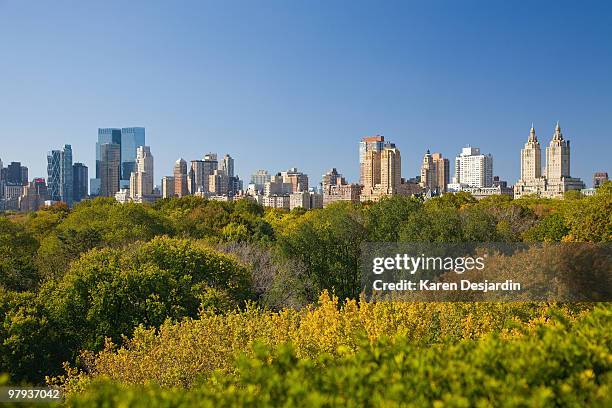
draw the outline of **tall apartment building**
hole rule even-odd
[[[224,157],[220,167],[227,175],[227,176],[231,178],[234,177],[234,159],[228,154],[227,153]]]
[[[378,152],[382,151],[385,146],[390,144],[384,140],[384,136],[380,135],[373,136],[368,136],[362,138],[359,144],[359,152],[360,174],[360,185],[366,185],[366,174],[371,172],[371,162],[366,163],[367,153],[372,151],[374,152]]]
[[[88,197],[88,167],[82,163],[74,163],[72,167],[73,167],[73,202],[79,202]]]
[[[187,165],[185,160],[181,158],[175,162],[173,171],[174,183],[174,195],[178,197],[182,197],[189,194],[187,183],[188,176],[187,173]]]
[[[217,155],[213,153],[209,153],[204,156],[203,160],[192,160],[188,175],[188,189],[190,194],[194,194],[200,192],[208,193],[210,188],[209,185],[210,176],[219,168],[217,157]]]
[[[386,147],[381,151],[380,166],[380,183],[383,196],[384,195],[390,195],[397,194],[401,181],[401,158],[399,149],[394,146],[392,147]]]
[[[28,169],[26,166],[22,166],[20,162],[11,162],[7,167],[0,170],[1,178],[7,185],[27,185],[28,181]]]
[[[521,175],[514,187],[514,198],[529,194],[534,194],[549,198],[560,197],[567,191],[585,189],[584,183],[578,178],[571,178],[570,173],[570,145],[569,140],[564,140],[559,123],[557,123],[552,139],[546,149],[545,175],[541,171],[541,150],[533,125],[527,142],[521,152]]]
[[[133,201],[138,202],[150,201],[153,195],[154,181],[154,159],[149,146],[140,146],[137,148],[136,165],[135,171],[131,173],[130,180],[130,197]]]
[[[121,166],[121,149],[120,144],[110,143],[100,145],[100,159],[99,163],[100,177],[100,184],[99,195],[103,197],[114,197],[120,188]]]
[[[47,186],[44,178],[36,178],[26,186],[24,186],[22,194],[19,198],[19,210],[25,212],[36,211],[44,206],[45,201],[49,199]]]
[[[174,192],[175,185],[175,181],[173,176],[164,176],[162,179],[162,197],[165,198],[171,198],[175,196],[175,190]]]
[[[421,174],[420,185],[424,188],[436,193],[442,193],[446,191],[449,180],[450,165],[448,159],[442,157],[441,153],[435,153],[431,154],[429,150],[425,153],[421,167]]]
[[[213,174],[209,176],[209,188],[208,192],[217,196],[228,195],[229,191],[230,183],[230,178],[223,169],[216,169]]]
[[[279,174],[271,177],[269,182],[265,183],[264,188],[264,195],[266,196],[291,194],[293,191],[293,184],[290,182],[286,182],[283,177]]]
[[[362,188],[360,184],[348,184],[345,179],[334,167],[332,169],[322,176],[323,207],[337,201],[349,201],[355,203],[359,202]]]
[[[289,199],[289,207],[291,210],[295,208],[314,209],[319,208],[323,208],[323,194],[311,191],[301,191],[290,194]]]
[[[447,187],[455,191],[459,191],[463,188],[483,188],[492,187],[493,183],[493,157],[489,154],[481,154],[480,149],[468,146],[463,148],[461,152],[455,159],[455,173],[453,179],[453,183]]]
[[[256,192],[263,192],[265,184],[271,181],[271,176],[267,170],[258,170],[251,175],[250,183],[252,184]]]
[[[52,201],[61,201],[72,207],[74,200],[74,196],[73,191],[74,189],[72,153],[71,145],[65,145],[62,150],[54,150],[49,153],[47,157],[48,188],[49,196]]]
[[[364,139],[360,144],[360,154],[363,146],[366,146],[365,156],[361,168],[361,176],[363,183],[363,187],[360,197],[361,201],[377,201],[381,198],[388,195],[400,194],[404,189],[402,188],[401,169],[401,155],[399,149],[392,143],[386,142],[380,137],[383,140],[377,140],[373,143],[383,143],[382,150],[377,150],[378,144],[368,150],[368,144],[364,144]]]
[[[294,167],[284,172],[280,172],[283,179],[283,183],[291,184],[291,193],[295,192],[308,191],[308,176],[300,171]]]
[[[606,172],[595,172],[593,176],[593,188],[597,188],[601,186],[603,184],[608,181],[608,173]]]

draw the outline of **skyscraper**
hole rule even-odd
[[[105,144],[115,144],[121,147],[121,129],[115,128],[98,128],[98,138],[96,144],[96,167],[95,178],[91,178],[90,191],[91,196],[95,196],[100,195],[101,183],[101,177],[102,171],[100,162],[101,160],[101,146]]]
[[[532,181],[538,179],[542,176],[541,155],[541,148],[533,125],[532,123],[528,140],[521,151],[521,180],[528,181]]]
[[[65,145],[62,150],[52,150],[47,157],[48,167],[47,165],[48,181],[48,193],[51,200],[56,201],[61,201],[72,207],[74,200],[73,188],[74,189],[72,154],[71,145]]]
[[[162,197],[165,198],[171,198],[175,196],[174,188],[175,186],[175,181],[173,176],[164,176],[162,179]]]
[[[359,144],[359,152],[360,174],[360,184],[365,185],[366,183],[366,172],[371,170],[373,168],[367,167],[372,165],[371,159],[366,165],[367,153],[371,151],[380,152],[388,142],[386,144],[385,141],[384,136],[380,135],[375,136],[363,137]],[[372,173],[368,176],[371,177]]]
[[[569,140],[564,140],[559,123],[557,122],[554,134],[551,141],[546,149],[546,175],[547,179],[552,180],[570,176],[570,144]]]
[[[9,185],[27,185],[28,181],[28,171],[27,167],[21,165],[21,162],[11,162],[4,170],[4,181]]]
[[[227,153],[224,157],[221,168],[225,172],[227,176],[231,178],[234,177],[234,159],[228,154]]]
[[[81,163],[74,163],[72,167],[73,167],[73,202],[80,202],[88,196],[88,167]]]
[[[420,184],[422,187],[434,192],[440,193],[445,192],[449,181],[449,168],[450,168],[448,159],[442,157],[441,153],[433,153],[432,155],[428,149],[424,156],[421,168],[421,175]]]
[[[388,195],[405,194],[409,192],[401,178],[401,157],[400,150],[396,147],[394,143],[386,142],[381,136],[372,141],[367,141],[365,156],[361,166],[361,179],[363,183],[363,187],[360,197],[361,201],[377,201],[381,198]],[[370,146],[367,143],[382,143],[382,149],[379,149],[381,145],[376,145]],[[364,146],[364,140],[363,138],[360,147]]]
[[[270,182],[271,176],[267,170],[258,170],[251,175],[250,183],[254,185],[254,189],[258,192],[262,192],[266,183]]]
[[[185,160],[181,158],[175,162],[173,171],[174,183],[174,195],[180,197],[190,194],[187,187],[187,165]]]
[[[120,186],[121,149],[120,144],[110,143],[100,145],[100,189],[99,194],[104,197],[114,197],[119,190]]]
[[[122,185],[127,185],[131,176],[131,173],[136,171],[136,164],[137,150],[139,146],[145,146],[145,127],[130,127],[121,129],[121,139],[120,143],[121,147],[121,175]]]
[[[130,180],[130,195],[133,201],[140,202],[146,201],[153,195],[154,159],[149,146],[139,146],[137,149],[137,155],[136,160],[137,166],[134,172],[131,173]]]
[[[381,151],[380,166],[381,178],[380,182],[383,195],[391,195],[396,194],[401,183],[401,157],[399,149],[394,146],[392,147],[386,147]]]

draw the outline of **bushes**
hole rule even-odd
[[[347,352],[351,353],[363,347],[364,341],[373,343],[382,338],[393,339],[403,337],[416,346],[426,348],[434,344],[450,344],[465,339],[477,339],[494,332],[506,338],[520,334],[517,328],[530,326],[546,320],[553,310],[572,320],[579,314],[579,309],[566,307],[558,308],[543,304],[517,303],[416,303],[398,301],[372,303],[362,300],[359,305],[353,300],[345,301],[340,308],[338,299],[323,293],[317,306],[298,311],[290,309],[274,314],[251,308],[243,312],[233,312],[222,315],[204,313],[196,320],[188,320],[178,323],[165,323],[158,330],[139,328],[125,346],[117,350],[111,343],[99,354],[88,368],[97,376],[106,376],[126,383],[141,384],[152,381],[165,386],[190,386],[200,377],[208,377],[216,370],[233,373],[236,354],[250,349],[255,342],[262,342],[274,346],[291,343],[297,356],[315,360],[324,354],[339,356]]]
[[[393,340],[381,339],[373,344],[363,344],[355,354],[340,346],[333,354],[326,353],[315,357],[301,355],[295,346],[285,345],[279,347],[255,346],[252,356],[239,358],[235,374],[216,373],[212,378],[186,391],[182,389],[162,389],[150,383],[143,386],[120,385],[107,379],[98,379],[87,385],[84,392],[71,395],[66,405],[76,407],[106,404],[138,407],[227,406],[346,406],[350,407],[373,406],[594,406],[609,406],[612,402],[612,336],[609,331],[612,314],[610,306],[602,306],[574,322],[557,315],[546,323],[523,329],[525,335],[507,338],[496,334],[487,334],[479,340],[466,339],[441,346],[421,347],[409,337],[400,337]]]

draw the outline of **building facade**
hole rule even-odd
[[[265,184],[271,181],[271,176],[267,170],[258,170],[252,174],[250,182],[253,186],[253,189],[261,194],[263,192]]]
[[[290,209],[299,208],[310,209],[323,208],[323,194],[311,191],[302,191],[290,194]]]
[[[55,201],[60,201],[65,203],[71,208],[74,201],[74,195],[73,162],[71,145],[65,145],[62,150],[54,150],[49,153],[47,157],[47,166],[48,182],[47,186],[50,200]]]
[[[300,171],[294,167],[280,174],[282,178],[284,184],[291,184],[291,189],[290,193],[308,191],[308,176]]]
[[[363,147],[366,147],[365,157],[361,169],[361,177],[364,182],[360,197],[361,201],[379,201],[382,197],[391,195],[400,194],[403,190],[401,186],[402,182],[401,173],[401,156],[400,151],[393,143],[387,142],[381,137],[375,139],[377,140],[368,142],[364,145],[363,139],[360,145],[360,155]],[[380,147],[379,143],[383,143],[382,150],[376,150]],[[374,143],[371,149],[368,143]]]
[[[88,197],[88,167],[81,163],[74,163],[72,167],[73,167],[73,202],[79,202]]]
[[[369,152],[378,152],[382,151],[386,143],[383,135],[376,135],[374,136],[367,136],[362,138],[359,144],[359,152],[360,174],[360,179],[359,184],[366,186],[366,174],[370,174],[369,178],[372,176],[371,171],[372,161],[366,164],[367,154]],[[373,182],[370,180],[371,184]]]
[[[443,158],[440,153],[435,153],[431,154],[429,149],[424,156],[421,167],[420,182],[420,186],[427,190],[437,194],[445,193],[449,181],[450,167],[448,158]]]
[[[115,197],[115,195],[120,189],[121,165],[121,148],[119,144],[111,143],[100,145],[100,186],[99,195],[103,197]]]
[[[170,198],[175,196],[174,188],[175,186],[175,181],[173,176],[166,176],[162,178],[162,184],[161,182],[162,190],[162,197],[165,198]]]
[[[521,152],[521,175],[514,187],[514,197],[519,198],[525,195],[533,194],[548,198],[562,198],[565,192],[572,190],[583,190],[585,186],[581,179],[570,177],[570,142],[563,137],[559,123],[557,123],[552,139],[546,149],[546,162],[544,175],[541,171],[541,149],[533,125],[527,142]]]
[[[115,128],[98,128],[98,136],[96,144],[96,159],[95,178],[90,179],[90,192],[91,196],[96,196],[100,195],[102,174],[101,159],[101,146],[105,144],[112,144],[121,145],[121,129]]]
[[[138,147],[146,145],[145,134],[145,127],[128,127],[121,129],[121,186],[124,187],[128,185],[132,173],[136,171],[137,163],[136,163]]]
[[[137,148],[136,167],[135,171],[131,173],[130,180],[130,186],[129,190],[131,200],[135,202],[148,202],[152,201],[156,198],[153,193],[154,189],[154,159],[149,146],[140,146]]]
[[[182,197],[189,194],[187,183],[188,179],[187,170],[187,164],[185,160],[181,158],[175,162],[173,171],[174,185],[174,195],[177,197]]]
[[[593,176],[593,188],[598,188],[603,184],[608,181],[608,173],[606,172],[595,172]]]
[[[468,146],[463,148],[461,152],[455,159],[455,173],[452,182],[448,187],[449,190],[456,191],[460,191],[465,188],[481,188],[492,187],[493,183],[493,157],[489,154],[481,154],[480,149]]]

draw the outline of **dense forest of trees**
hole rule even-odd
[[[64,374],[64,362],[88,372],[87,353],[110,353],[109,344],[123,345],[137,332],[207,316],[220,316],[257,310],[261,313],[296,310],[317,302],[324,291],[332,292],[342,304],[346,299],[360,299],[360,247],[363,242],[612,242],[612,183],[606,183],[591,198],[569,193],[564,200],[549,200],[532,197],[515,200],[505,196],[495,196],[479,201],[464,193],[450,194],[428,200],[395,196],[376,203],[336,203],[323,209],[286,211],[264,208],[248,200],[226,203],[191,197],[163,200],[150,205],[130,204],[120,205],[113,200],[100,198],[80,203],[73,210],[59,204],[30,214],[3,214],[0,218],[0,373],[8,373],[10,382],[44,383],[45,377]],[[291,350],[282,353],[283,358],[294,358]]]

